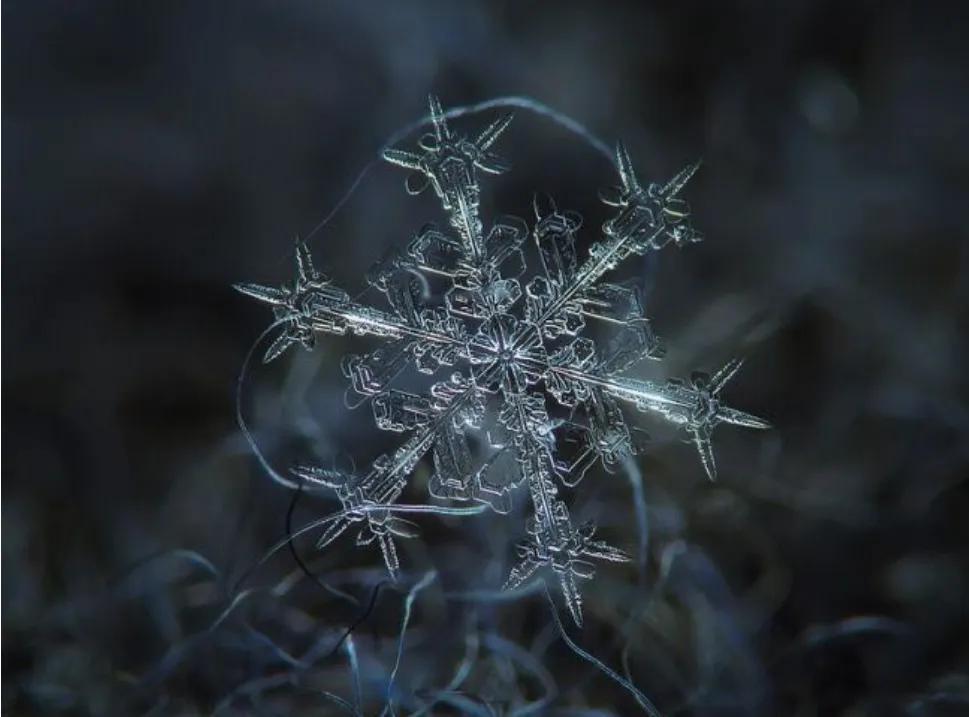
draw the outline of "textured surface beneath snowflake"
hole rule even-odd
[[[606,137],[622,136],[644,177],[664,177],[695,156],[705,163],[685,192],[707,243],[626,262],[642,276],[650,319],[670,348],[665,360],[629,369],[648,377],[686,374],[695,366],[716,366],[735,347],[751,358],[725,392],[735,405],[769,417],[778,430],[757,434],[725,429],[714,434],[721,478],[707,486],[687,444],[665,443],[665,426],[644,420],[653,442],[634,462],[643,472],[648,542],[641,554],[628,475],[593,469],[567,498],[576,521],[597,516],[601,536],[647,560],[639,593],[633,566],[605,566],[583,589],[586,628],[575,639],[624,674],[615,641],[627,647],[630,674],[664,711],[715,714],[959,713],[967,648],[965,515],[969,514],[966,389],[964,190],[969,142],[953,125],[966,115],[964,27],[947,4],[829,4],[629,3],[608,10],[591,3],[398,3],[234,3],[231,15],[203,3],[21,3],[9,5],[5,239],[4,668],[4,713],[140,714],[208,714],[229,690],[280,669],[264,642],[239,650],[246,626],[231,620],[199,651],[187,651],[137,707],[98,708],[105,695],[117,695],[208,615],[214,620],[226,606],[219,593],[165,565],[114,582],[132,562],[166,548],[196,548],[221,568],[246,568],[283,536],[283,519],[294,493],[270,482],[240,440],[230,383],[268,311],[225,290],[232,281],[286,279],[293,234],[301,234],[340,286],[356,290],[370,262],[435,213],[433,193],[408,198],[395,167],[377,165],[325,230],[308,236],[390,131],[424,113],[428,87],[461,104],[513,92],[541,99]],[[476,634],[487,644],[464,691],[514,713],[542,690],[535,684],[483,686],[472,678],[495,661],[488,638],[498,635],[536,654],[559,690],[547,713],[638,714],[610,680],[593,675],[558,641],[539,640],[551,618],[533,596],[477,611],[482,623],[454,619],[468,603],[438,607],[455,582],[500,586],[528,495],[519,490],[510,515],[485,514],[465,520],[421,518],[421,540],[400,541],[403,589],[435,567],[440,579],[418,596],[405,650],[400,692],[445,687]],[[350,451],[362,467],[401,437],[375,428],[369,406],[345,412],[338,355],[363,351],[380,340],[320,336],[317,351],[296,353],[250,374],[242,405],[255,437],[274,465]],[[608,163],[541,117],[519,113],[498,147],[514,162],[513,171],[483,184],[482,207],[529,218],[532,190],[542,189],[586,219],[577,241],[582,257],[603,216],[592,188],[610,183]],[[264,592],[253,625],[292,653],[324,633],[332,645],[355,618],[304,577],[305,587],[276,600]],[[386,571],[377,553],[344,538],[325,552],[295,540],[312,572],[353,592],[364,604]],[[393,663],[398,623],[382,632],[393,645],[374,655],[371,624],[396,620],[403,596],[388,589],[355,634],[362,667]],[[229,712],[300,715],[325,710],[311,693],[286,688],[240,697]],[[350,700],[354,692],[344,653],[303,674]],[[874,612],[907,625],[909,638],[859,630],[838,638],[838,622]],[[296,565],[284,547],[248,585],[271,585]],[[323,492],[296,505],[294,529],[333,508]],[[364,715],[380,714],[386,688],[365,672]],[[400,500],[424,501],[429,453]],[[50,617],[95,590],[98,599],[68,623]],[[675,547],[675,590],[660,570]],[[101,585],[117,585],[131,600],[102,599]],[[492,116],[454,121],[471,132]],[[421,393],[404,371],[394,385]],[[369,582],[347,569],[373,564]]]
[[[504,114],[470,138],[454,131],[436,97],[429,102],[432,131],[421,136],[415,149],[387,148],[384,159],[409,171],[404,187],[411,194],[434,191],[447,221],[423,226],[403,248],[380,261],[368,274],[367,283],[385,296],[386,309],[358,302],[315,267],[306,245],[296,247],[296,280],[287,287],[240,284],[237,289],[271,305],[282,330],[263,356],[268,363],[296,344],[312,350],[320,333],[378,337],[383,343],[370,353],[346,356],[343,369],[360,403],[369,402],[378,428],[406,436],[396,451],[380,456],[361,474],[303,465],[292,470],[297,479],[334,490],[344,509],[325,526],[317,545],[323,548],[354,526],[357,545],[377,545],[392,576],[400,569],[395,539],[414,536],[415,526],[397,515],[396,503],[419,461],[432,455],[431,497],[446,501],[474,501],[506,514],[517,488],[528,494],[532,508],[505,588],[517,588],[541,571],[552,571],[574,621],[582,624],[580,581],[593,578],[596,561],[628,562],[628,554],[595,537],[595,523],[574,524],[559,486],[574,486],[597,461],[611,469],[641,449],[623,411],[642,411],[686,430],[710,479],[717,475],[710,434],[719,423],[766,429],[764,420],[721,404],[720,392],[741,365],[734,359],[712,375],[696,372],[689,381],[652,382],[628,376],[625,370],[642,359],[661,359],[664,349],[652,331],[636,287],[608,281],[608,275],[630,257],[701,241],[689,222],[689,207],[679,195],[698,167],[691,165],[665,183],[642,184],[622,143],[616,149],[617,186],[602,189],[599,197],[614,210],[584,257],[577,254],[576,234],[584,229],[578,213],[559,209],[551,196],[534,195],[532,223],[514,216],[481,217],[481,178],[506,172],[511,166],[493,147],[513,118]],[[394,380],[408,368],[435,377],[428,391],[417,394],[394,387]],[[431,278],[444,283],[443,300],[432,304],[425,297]],[[477,462],[468,442],[483,440],[487,458]],[[526,258],[530,240],[541,266],[529,272]],[[597,341],[583,334],[592,323],[604,325]]]

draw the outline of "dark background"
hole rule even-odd
[[[235,425],[234,383],[247,348],[269,319],[268,311],[230,290],[234,281],[281,282],[289,277],[291,240],[313,230],[393,130],[423,115],[428,91],[452,107],[504,95],[529,95],[573,117],[608,142],[624,138],[644,179],[662,180],[700,156],[705,165],[686,193],[706,242],[679,252],[667,250],[645,277],[654,327],[671,345],[669,362],[642,375],[682,375],[743,352],[750,361],[727,393],[732,405],[771,418],[771,433],[718,432],[719,483],[707,484],[691,449],[663,439],[641,463],[650,518],[645,573],[635,593],[636,572],[601,567],[579,642],[619,670],[625,636],[630,673],[665,713],[685,714],[952,715],[969,713],[969,413],[967,405],[967,170],[966,13],[931,4],[810,2],[632,3],[115,3],[11,1],[3,4],[3,481],[3,713],[8,714],[205,714],[238,685],[279,669],[250,626],[296,653],[321,634],[332,641],[357,613],[306,581],[284,599],[258,599],[211,637],[174,650],[219,615],[223,595],[196,565],[168,556],[124,572],[146,556],[177,548],[196,550],[230,577],[250,566],[282,535],[291,496],[262,475]],[[337,338],[254,373],[243,403],[274,464],[348,454],[361,461],[393,442],[373,429],[368,409],[344,410],[338,359],[355,341]],[[461,655],[425,645],[450,633],[460,646],[465,620],[532,650],[557,681],[556,708],[587,706],[632,715],[636,703],[555,640],[541,597],[470,613],[452,605],[446,619],[419,603],[401,682],[410,690],[444,685]],[[516,169],[486,186],[485,207],[526,216],[532,189],[546,189],[586,214],[586,242],[604,216],[594,193],[611,179],[609,165],[574,136],[522,110],[499,147]],[[369,264],[436,214],[433,198],[407,199],[397,171],[381,165],[311,244],[318,262],[355,293]],[[428,518],[423,542],[403,553],[408,585],[430,564],[448,581],[494,587],[521,526],[506,520],[472,536],[459,521]],[[613,541],[633,550],[637,539],[625,480],[597,475],[583,483],[586,517],[598,515]],[[237,714],[329,713],[334,707],[292,686],[277,685],[228,706]],[[392,660],[403,596],[387,589],[368,622],[370,652]],[[497,705],[516,699],[498,672],[468,678],[468,697]],[[379,560],[347,539],[321,560],[321,575]],[[344,655],[324,659],[315,684],[350,699]],[[293,570],[292,556],[282,551],[252,581],[262,586]],[[379,569],[341,582],[366,605]],[[297,526],[333,508],[316,498],[295,510]],[[382,687],[376,677],[364,712],[379,713]],[[454,122],[470,133],[496,113]]]

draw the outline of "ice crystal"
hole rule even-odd
[[[636,288],[601,280],[627,257],[702,240],[688,223],[689,209],[679,194],[698,167],[690,165],[665,184],[640,185],[623,144],[615,149],[620,185],[599,195],[615,210],[585,258],[578,257],[574,240],[583,220],[576,212],[560,211],[550,197],[536,196],[532,229],[520,218],[501,216],[486,228],[479,214],[479,173],[500,174],[509,167],[491,148],[512,119],[503,115],[473,139],[454,134],[436,97],[429,98],[433,132],[421,137],[418,150],[385,149],[383,159],[410,171],[405,188],[413,195],[432,187],[447,214],[449,229],[426,225],[401,252],[376,265],[367,282],[386,296],[389,311],[358,303],[314,267],[306,245],[297,246],[295,283],[279,288],[247,283],[237,289],[270,305],[285,328],[264,355],[268,363],[295,343],[312,350],[317,333],[372,335],[386,342],[370,354],[346,357],[343,366],[354,392],[370,402],[378,428],[408,435],[392,454],[380,456],[363,475],[306,465],[292,469],[299,478],[334,490],[345,511],[324,529],[317,546],[326,547],[352,525],[359,525],[357,545],[376,543],[392,576],[400,569],[393,537],[414,537],[417,527],[384,508],[396,502],[418,462],[430,451],[434,462],[428,491],[437,499],[480,502],[503,514],[511,509],[511,492],[524,483],[531,498],[532,513],[505,588],[517,588],[546,566],[555,575],[572,618],[580,625],[582,600],[576,580],[593,578],[593,560],[628,562],[628,554],[595,538],[595,524],[574,525],[557,483],[574,486],[597,460],[612,468],[639,450],[621,407],[630,406],[683,428],[699,452],[705,472],[712,480],[716,475],[710,432],[720,423],[766,429],[764,420],[721,404],[720,392],[742,364],[734,359],[714,374],[694,373],[690,381],[651,382],[624,375],[633,362],[662,357],[662,347],[651,330]],[[392,382],[408,365],[426,374],[451,371],[423,396],[390,387]],[[426,306],[417,276],[442,278],[449,285],[440,306]],[[543,268],[522,287],[525,265],[523,246],[531,233]],[[603,347],[581,334],[588,321],[606,322],[614,335]],[[484,430],[490,453],[482,465],[475,465],[468,434]],[[549,396],[568,413],[569,419],[551,419]]]

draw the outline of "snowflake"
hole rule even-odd
[[[601,280],[627,257],[701,241],[688,222],[689,207],[678,196],[698,165],[689,166],[664,185],[640,185],[625,148],[619,143],[615,159],[622,185],[600,193],[604,202],[616,209],[582,262],[574,246],[582,218],[574,212],[560,212],[549,197],[536,197],[534,226],[514,217],[498,217],[486,232],[479,214],[479,173],[501,174],[509,165],[490,149],[513,118],[506,114],[472,140],[452,134],[437,98],[429,98],[434,132],[421,137],[418,151],[385,149],[383,158],[410,171],[405,187],[411,195],[432,187],[449,219],[449,232],[427,224],[401,252],[376,265],[367,282],[385,295],[390,311],[359,304],[314,267],[305,243],[297,246],[295,284],[278,288],[242,283],[236,289],[271,305],[284,330],[264,355],[270,362],[295,343],[312,350],[317,333],[372,335],[387,341],[370,354],[346,357],[343,366],[353,391],[370,401],[378,428],[408,435],[394,453],[377,458],[364,475],[302,465],[292,470],[302,479],[334,490],[345,510],[324,529],[317,546],[327,546],[353,524],[360,524],[357,545],[377,544],[392,578],[400,569],[393,537],[414,537],[415,526],[388,509],[398,499],[418,462],[431,451],[434,469],[428,488],[434,498],[480,502],[501,513],[511,510],[511,491],[525,483],[533,509],[505,588],[517,588],[543,568],[550,568],[562,589],[564,601],[577,624],[582,624],[581,599],[576,580],[593,578],[593,560],[628,562],[628,554],[595,538],[595,524],[574,525],[556,482],[573,487],[598,460],[611,469],[640,449],[620,407],[627,404],[685,429],[697,449],[708,477],[716,478],[710,431],[721,422],[760,429],[769,427],[762,419],[722,405],[718,395],[742,363],[734,359],[712,376],[697,372],[689,380],[657,383],[623,375],[636,360],[662,357],[662,347],[650,328],[636,288]],[[434,383],[425,396],[389,387],[408,365],[428,375],[453,366],[450,378]],[[439,306],[424,305],[419,277],[441,277],[449,286]],[[525,265],[523,245],[531,232],[544,269],[522,286]],[[602,348],[581,333],[589,320],[608,323],[616,335]],[[484,428],[489,454],[483,465],[474,465],[469,438]],[[548,394],[570,417],[551,418]],[[566,445],[573,449],[570,458],[562,458]]]

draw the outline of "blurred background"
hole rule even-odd
[[[501,586],[522,515],[420,520],[424,539],[404,545],[402,587],[383,586],[379,556],[347,538],[317,557],[311,535],[293,543],[316,576],[346,594],[337,595],[304,576],[287,548],[258,563],[287,530],[334,510],[326,496],[294,497],[264,476],[235,423],[236,379],[249,346],[270,321],[269,311],[230,289],[234,281],[289,281],[293,238],[309,236],[316,262],[352,294],[363,289],[368,266],[440,213],[433,197],[408,198],[399,169],[376,165],[329,224],[311,234],[394,130],[423,116],[429,91],[453,107],[507,95],[531,96],[580,122],[608,144],[624,139],[644,180],[662,181],[701,156],[704,166],[685,192],[705,241],[631,269],[646,290],[653,327],[670,346],[668,360],[636,369],[647,377],[683,376],[743,353],[749,362],[726,392],[728,402],[772,421],[770,433],[722,429],[715,437],[721,479],[708,484],[693,450],[641,419],[656,441],[631,475],[594,472],[569,496],[576,516],[597,518],[608,538],[638,556],[632,567],[603,566],[587,593],[587,623],[573,639],[643,689],[665,715],[969,715],[969,484],[967,171],[966,12],[941,4],[808,2],[766,3],[261,2],[211,3],[5,2],[3,45],[3,714],[336,714],[347,708],[321,695],[325,689],[371,716],[384,706],[408,589],[432,568],[438,577],[417,596],[393,696],[402,714],[517,714],[636,714],[635,700],[562,643],[540,591],[513,602],[454,597]],[[279,469],[302,460],[365,462],[395,442],[375,429],[368,408],[344,409],[340,356],[362,350],[359,339],[326,337],[315,353],[295,352],[250,373],[241,401],[256,438]],[[515,168],[484,186],[483,211],[527,216],[537,188],[585,215],[584,247],[606,215],[595,192],[615,180],[609,163],[575,135],[533,113],[520,110],[498,148]],[[497,110],[452,123],[470,134],[497,115]],[[255,590],[216,624],[233,596]],[[424,465],[408,498],[421,502]],[[434,707],[429,694],[459,684]],[[646,513],[632,509],[640,490]]]

